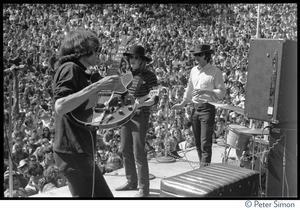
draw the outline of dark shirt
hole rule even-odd
[[[158,86],[158,83],[156,75],[151,71],[148,70],[142,73],[133,72],[133,75],[134,79],[132,80],[139,80],[141,77],[142,81],[142,82],[139,88],[137,89],[137,83],[139,82],[133,82],[133,84],[128,90],[131,95],[135,95],[138,98],[142,97],[148,94],[150,91],[151,90]],[[150,112],[150,108],[152,107],[147,106],[139,108],[141,109],[145,112]],[[136,85],[134,85],[135,83]]]
[[[143,80],[142,83],[138,89],[136,93],[136,97],[141,97],[146,95],[154,88],[152,87],[158,86],[157,78],[155,74],[153,72],[149,71],[146,71],[140,74],[136,75],[133,72],[134,79],[137,79],[138,77],[138,76]],[[136,88],[133,84],[129,89],[129,93],[133,95],[135,94]]]
[[[66,115],[60,116],[55,113],[55,135],[53,147],[53,150],[59,152],[72,154],[79,153],[85,153],[91,156],[93,155],[93,148],[96,148],[96,131],[91,131],[79,126]],[[81,63],[77,61],[78,62],[68,62],[59,67],[54,77],[53,90],[54,97],[53,95],[54,102],[58,99],[69,95],[77,92],[89,85],[88,81],[86,77],[85,68]]]

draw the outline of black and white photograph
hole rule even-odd
[[[3,15],[3,150],[3,199],[35,199],[152,200],[228,200],[232,199],[243,200],[241,207],[253,208],[272,207],[290,208],[295,207],[295,203],[283,201],[298,198],[297,81],[297,38],[298,8],[296,3],[140,3],[103,3],[99,2],[82,4],[34,3],[11,3],[2,3]],[[268,204],[261,201],[272,199]]]

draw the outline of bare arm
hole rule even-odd
[[[189,102],[187,100],[183,100],[181,103],[173,105],[171,108],[172,109],[183,109],[181,108],[185,107],[185,105]]]

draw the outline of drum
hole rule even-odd
[[[248,144],[251,137],[251,135],[246,135],[243,131],[248,129],[250,129],[246,127],[241,125],[233,124],[229,124],[231,125],[228,125],[226,142],[229,146],[238,150],[244,151]]]

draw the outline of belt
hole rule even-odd
[[[205,103],[198,104],[194,104],[194,108],[196,109],[200,108],[204,108],[208,106],[214,106],[207,102],[203,102]]]

